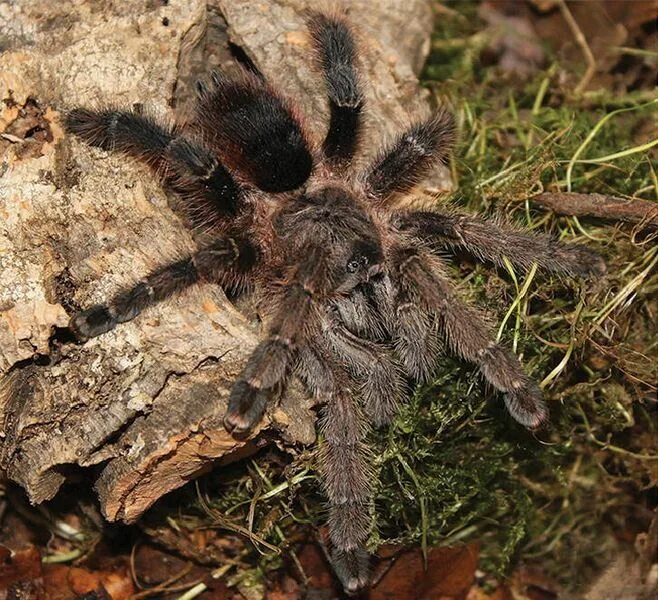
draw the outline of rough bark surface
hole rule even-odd
[[[117,155],[86,147],[62,132],[61,113],[74,105],[145,105],[165,116],[181,116],[188,109],[191,83],[215,65],[229,70],[247,56],[276,84],[298,100],[320,140],[325,130],[327,111],[319,75],[311,71],[303,12],[310,4],[299,0],[192,0],[163,2],[155,0],[60,2],[23,0],[0,4],[0,376],[0,465],[8,477],[22,485],[34,503],[53,498],[72,468],[96,466],[93,472],[102,510],[109,520],[135,521],[156,499],[211,467],[219,458],[240,454],[250,442],[234,440],[221,426],[228,390],[258,338],[257,326],[228,301],[218,286],[202,285],[81,346],[70,342],[65,329],[71,312],[104,300],[120,288],[194,247],[194,240],[151,173]],[[369,49],[363,57],[364,72],[371,82],[368,91],[370,138],[388,137],[423,107],[416,76],[427,50],[432,19],[428,0],[386,0],[376,3],[360,0],[349,3],[349,11]],[[293,390],[266,417],[262,427],[273,427],[289,442],[311,443],[315,436],[311,401]],[[439,188],[450,185],[445,171],[438,170],[433,181]]]

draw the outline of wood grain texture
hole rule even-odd
[[[227,435],[221,423],[230,386],[259,337],[254,316],[233,306],[217,286],[202,285],[83,345],[72,344],[63,330],[71,313],[107,298],[118,289],[195,247],[193,238],[175,211],[175,200],[162,191],[147,169],[115,155],[88,147],[62,132],[61,112],[76,105],[128,107],[137,103],[167,118],[184,118],[189,108],[191,83],[215,65],[229,71],[246,55],[283,91],[297,99],[319,141],[325,133],[327,109],[319,75],[311,69],[303,13],[310,3],[290,0],[189,0],[164,4],[154,0],[79,3],[24,0],[0,6],[0,189],[0,465],[8,477],[22,485],[33,503],[53,498],[71,470],[92,467],[102,510],[109,520],[134,521],[161,496],[212,467],[219,458],[244,454],[250,446]],[[369,139],[389,137],[409,121],[409,115],[427,109],[415,79],[426,52],[433,19],[428,0],[387,0],[374,4],[361,0],[349,3],[349,12],[369,50],[363,56],[364,72],[371,82],[367,89]],[[311,400],[294,390],[268,412],[262,427],[274,427],[287,442],[312,443],[315,433]],[[434,179],[450,185],[445,171],[438,171]]]

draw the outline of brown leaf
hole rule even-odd
[[[529,0],[530,4],[535,8],[541,12],[548,12],[558,7],[560,3],[560,0]]]
[[[499,67],[504,71],[522,77],[528,77],[536,72],[545,60],[544,52],[539,39],[531,21],[527,16],[520,14],[515,8],[513,13],[507,13],[498,9],[499,3],[487,1],[480,5],[479,14],[488,24],[487,31],[490,37],[489,51],[494,53],[498,58]]]
[[[531,566],[521,566],[512,576],[509,585],[513,593],[514,597],[520,600],[556,600],[560,595],[560,591],[556,583],[545,575],[542,570],[537,567]]]
[[[286,576],[277,584],[276,588],[267,592],[266,600],[296,600],[302,596],[299,584],[295,580],[290,577]]]
[[[149,545],[139,545],[134,554],[134,570],[135,576],[140,583],[147,587],[156,585],[166,581],[176,574],[184,571],[189,562],[171,554]]]
[[[91,592],[95,592],[99,598],[107,598],[113,600],[127,600],[136,592],[129,573],[123,569],[114,572],[96,571],[91,571],[85,568],[60,565],[48,565],[44,570],[43,580],[48,600],[73,600]]]
[[[49,600],[76,600],[77,596],[71,588],[68,578],[70,567],[63,565],[48,565],[44,570],[44,587],[47,592]]]
[[[335,579],[330,568],[322,552],[317,544],[305,544],[298,553],[298,558],[304,572],[308,580],[307,587],[310,590],[332,590],[335,594],[339,590],[334,586]]]
[[[427,569],[424,568],[422,553],[420,549],[409,550],[401,555],[368,595],[368,600],[462,600],[466,598],[474,579],[479,553],[477,545],[473,545],[451,548],[433,548],[428,551],[427,562]]]
[[[492,591],[490,591],[478,585],[474,585],[469,591],[465,600],[513,600],[513,597],[510,591],[504,586],[500,586]]]
[[[606,0],[603,6],[611,21],[620,23],[629,31],[641,26],[646,23],[655,23],[658,16],[658,0],[633,0],[631,3],[627,0]]]
[[[42,573],[40,551],[35,547],[30,547],[26,549],[14,552],[4,546],[0,546],[0,598],[4,598],[1,592],[9,592],[9,597],[41,598],[41,577]],[[25,596],[14,595],[19,590],[28,592]]]

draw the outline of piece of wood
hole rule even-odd
[[[533,202],[551,210],[558,214],[572,216],[600,218],[615,221],[637,223],[644,227],[654,229],[658,228],[658,203],[640,199],[626,199],[608,195],[595,193],[551,192],[546,192],[531,197]]]
[[[297,99],[320,140],[324,132],[327,111],[320,76],[311,70],[303,14],[309,3],[298,0],[231,0],[171,2],[133,0],[117,3],[29,0],[0,6],[0,231],[0,465],[8,477],[22,485],[34,504],[53,498],[71,471],[92,466],[102,511],[109,520],[134,521],[161,496],[224,460],[252,451],[259,438],[239,442],[223,431],[222,420],[229,388],[258,339],[258,325],[232,305],[217,286],[203,285],[149,310],[136,319],[82,345],[73,344],[64,330],[72,312],[108,298],[117,290],[194,247],[193,238],[169,204],[175,205],[146,168],[118,156],[85,146],[62,131],[61,112],[76,105],[143,105],[166,117],[183,116],[188,109],[193,81],[215,65],[230,71],[246,55],[283,91]],[[420,98],[416,76],[429,46],[432,18],[429,0],[385,0],[375,4],[362,0],[349,3],[349,12],[369,49],[363,56],[364,73],[369,80],[369,139],[391,136],[426,102]],[[284,440],[308,444],[314,440],[314,415],[310,399],[294,389],[269,411],[262,427],[274,427]],[[445,170],[438,170],[434,179],[450,185]]]

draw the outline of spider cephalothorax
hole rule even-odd
[[[252,289],[267,324],[266,332],[231,391],[224,425],[235,434],[249,431],[259,420],[269,402],[295,374],[323,405],[321,421],[322,440],[320,469],[329,502],[329,528],[336,571],[347,591],[354,591],[368,584],[368,555],[364,547],[369,534],[372,478],[365,441],[368,426],[389,423],[405,394],[408,380],[425,381],[432,375],[440,345],[476,365],[486,382],[502,394],[511,416],[528,428],[538,428],[549,416],[538,387],[523,371],[514,353],[495,342],[479,312],[460,299],[447,275],[441,254],[452,247],[499,266],[506,260],[524,270],[535,264],[544,270],[581,276],[605,271],[601,258],[582,246],[564,245],[547,236],[531,235],[472,216],[446,211],[396,210],[395,198],[413,189],[434,162],[445,159],[455,136],[452,118],[444,110],[407,128],[367,166],[355,172],[352,159],[359,146],[364,98],[356,64],[355,45],[349,26],[341,17],[313,14],[308,20],[317,63],[327,86],[330,112],[329,130],[317,151],[291,102],[270,87],[262,76],[249,72],[233,80],[217,73],[198,87],[198,109],[190,121],[170,129],[152,118],[132,112],[75,109],[67,115],[67,129],[100,148],[122,151],[148,163],[167,185],[181,197],[188,221],[204,230],[203,242],[194,254],[159,269],[108,301],[72,316],[71,327],[80,339],[97,336],[138,315],[142,310],[204,279],[231,289]]]

